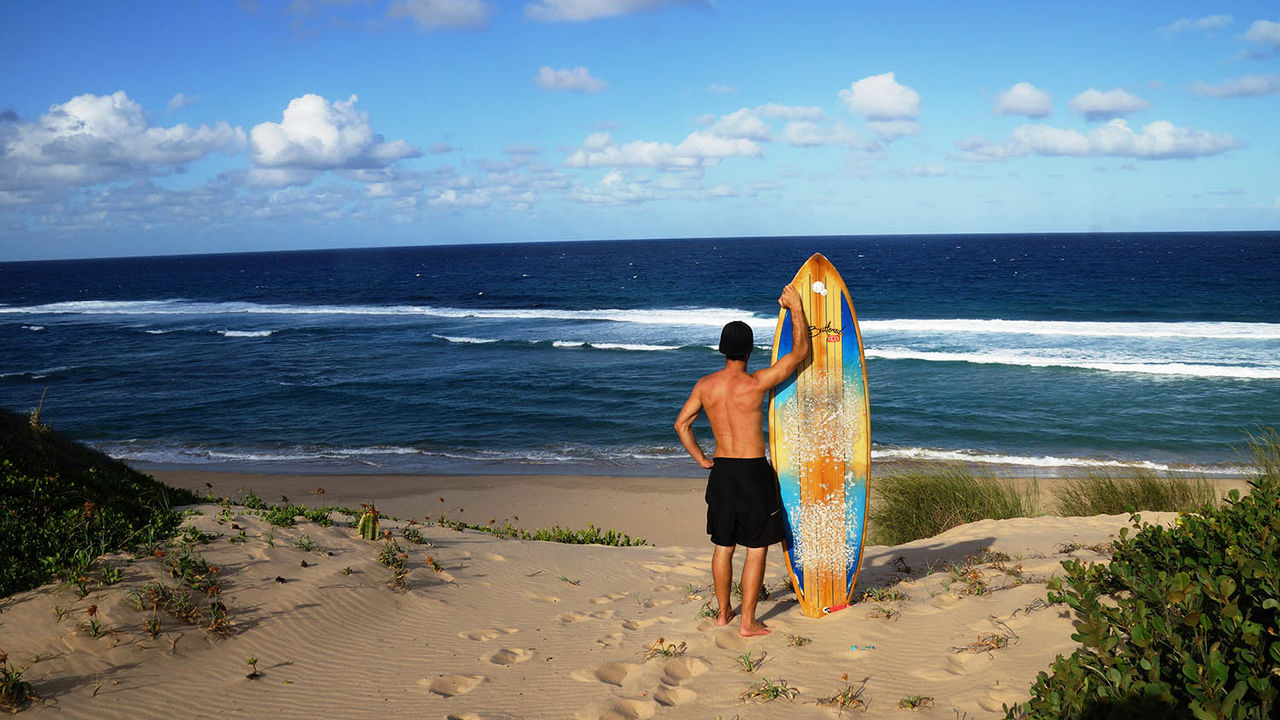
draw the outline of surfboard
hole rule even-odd
[[[769,440],[772,462],[778,475],[787,522],[784,551],[787,570],[804,614],[817,618],[850,603],[860,568],[868,497],[870,465],[870,427],[864,353],[854,307],[840,274],[823,254],[813,254],[794,276],[812,337],[812,353],[795,374],[772,391],[769,406]],[[779,314],[772,349],[772,362],[791,351],[792,345],[792,313],[784,307]]]

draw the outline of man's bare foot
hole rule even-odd
[[[763,622],[755,621],[749,625],[743,624],[739,630],[739,634],[744,637],[751,637],[767,635],[773,632]]]
[[[729,624],[733,620],[735,616],[733,612],[730,610],[718,614],[716,622],[717,626],[724,626]]]

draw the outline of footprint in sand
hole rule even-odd
[[[606,648],[611,648],[618,644],[623,639],[623,634],[618,632],[609,633],[596,639],[596,642]]]
[[[587,619],[591,616],[589,614],[578,611],[572,611],[558,616],[559,621],[566,624],[570,623],[579,622]]]
[[[507,634],[512,634],[520,631],[515,628],[483,628],[470,631],[466,631],[459,633],[459,637],[479,642],[486,642],[494,639],[500,635]]]
[[[629,678],[641,672],[643,667],[632,663],[620,662],[612,662],[601,666],[593,671],[589,670],[581,670],[573,672],[569,675],[576,680],[587,682],[596,681],[621,687]]]
[[[527,597],[533,601],[551,604],[557,603],[561,601],[559,597],[548,595],[529,594]]]
[[[486,679],[483,675],[451,675],[432,679],[426,677],[418,683],[425,684],[430,692],[445,697],[451,697],[464,694],[469,692]]]
[[[737,633],[737,624],[731,624],[730,626],[726,626],[716,633],[714,642],[717,647],[724,650],[737,651],[745,650],[747,646],[747,640]]]
[[[637,630],[646,628],[658,623],[675,623],[676,619],[665,616],[659,616],[641,620],[628,620],[622,623],[622,627],[627,630]]]
[[[682,589],[684,589],[680,587],[672,584],[663,584],[657,586],[653,588],[653,592],[657,593],[661,593],[670,592]]]
[[[506,666],[514,665],[528,661],[534,655],[531,651],[521,648],[504,648],[490,655],[485,659],[492,664]]]
[[[655,702],[626,699],[622,699],[614,702],[599,715],[599,720],[645,720],[654,716],[656,709]]]
[[[504,556],[494,553],[486,553],[482,556],[486,559],[493,561],[501,562],[505,562],[507,560]]]
[[[611,619],[616,613],[612,610],[604,610],[602,611],[597,611],[589,614],[591,618],[599,620]]]
[[[697,658],[679,658],[666,663],[663,671],[662,684],[669,686],[677,686],[692,678],[706,673],[711,667],[704,661]]]
[[[626,596],[626,593],[621,593],[611,592],[604,595],[589,600],[590,603],[599,605],[613,602]]]
[[[671,604],[673,601],[669,599],[647,599],[642,604],[643,607],[652,609],[653,608],[665,606]]]
[[[446,720],[485,720],[483,717],[477,714],[469,712],[461,712],[457,713],[451,713],[446,716]]]
[[[663,686],[653,693],[653,699],[660,705],[667,707],[671,707],[687,703],[697,698],[696,693],[689,689],[677,687]]]
[[[993,686],[988,688],[978,702],[981,707],[992,712],[1003,712],[1003,705],[1013,707],[1027,699],[1027,691],[1023,689],[1018,689],[1011,687]]]

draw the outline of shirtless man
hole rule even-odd
[[[801,300],[793,284],[785,286],[777,302],[791,311],[793,332],[792,350],[772,365],[749,374],[745,368],[755,341],[749,324],[734,320],[723,328],[718,351],[726,355],[725,368],[699,379],[674,424],[684,448],[701,467],[711,470],[706,491],[708,507],[708,532],[714,545],[712,569],[718,608],[717,625],[727,625],[733,617],[730,592],[733,553],[739,543],[748,549],[741,577],[742,603],[739,634],[750,637],[772,632],[754,616],[763,580],[768,546],[784,539],[784,519],[777,477],[765,456],[762,406],[767,392],[790,376],[810,354],[811,340]],[[708,459],[699,447],[691,426],[701,411],[705,411],[715,438],[715,459]]]

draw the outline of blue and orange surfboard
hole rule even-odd
[[[815,618],[850,603],[860,568],[868,498],[870,463],[870,430],[865,360],[855,312],[845,284],[832,264],[821,254],[813,254],[796,273],[794,281],[801,298],[813,342],[811,355],[794,375],[772,391],[769,408],[769,437],[771,457],[779,478],[787,522],[784,552],[787,569],[804,613]],[[792,346],[792,318],[789,309],[781,309],[773,341],[772,362],[789,352]]]

